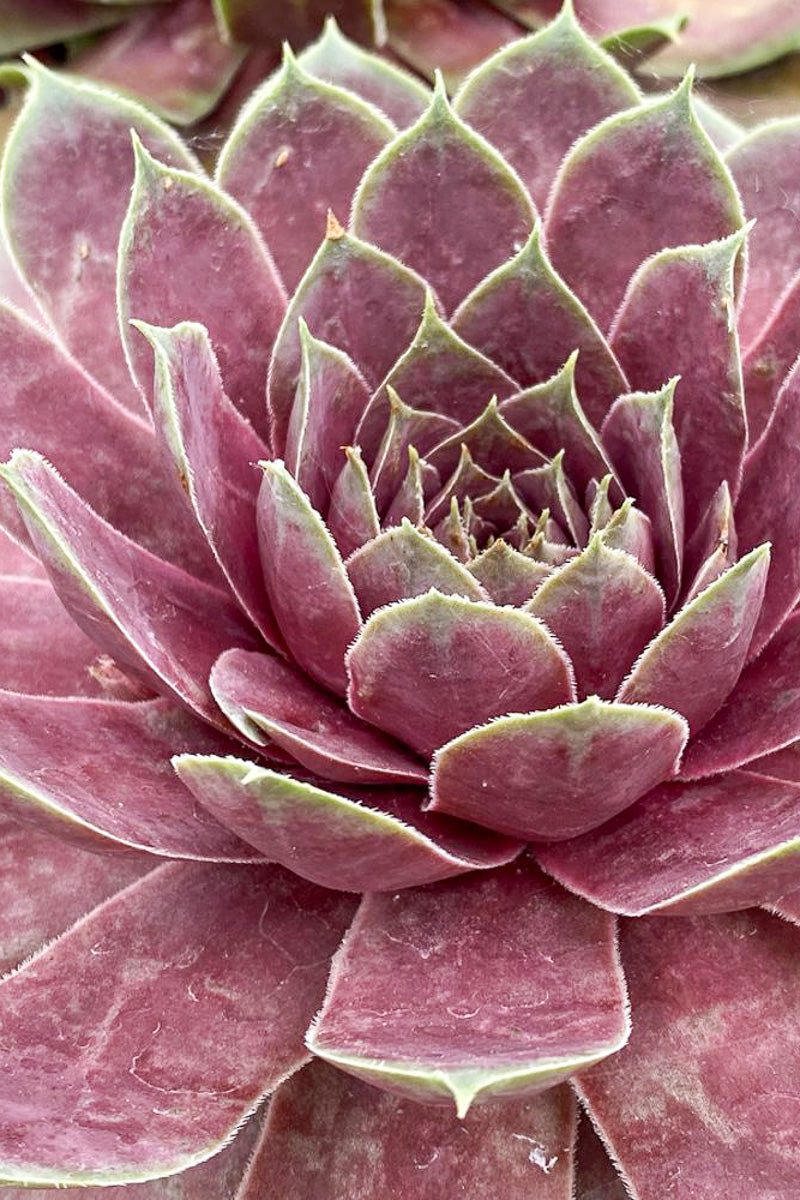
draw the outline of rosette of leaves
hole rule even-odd
[[[0,1177],[12,1197],[117,1185],[140,1197],[536,1197],[557,1200],[628,1189],[639,1198],[792,1196],[800,1186],[795,1107],[799,1070],[800,624],[800,365],[800,121],[771,124],[727,148],[725,128],[698,121],[687,76],[667,98],[648,99],[566,10],[545,30],[516,42],[479,67],[452,101],[337,37],[293,57],[247,101],[211,180],[169,127],[119,94],[37,67],[2,163],[4,229],[19,276],[17,302],[0,304],[2,603],[0,689]],[[588,1115],[575,1153],[576,1096]]]
[[[215,108],[214,127],[224,131],[246,94],[276,65],[281,39],[289,39],[295,47],[303,47],[320,34],[326,15],[334,16],[346,34],[365,45],[383,47],[432,80],[434,68],[441,68],[449,85],[456,86],[476,64],[529,29],[539,28],[557,14],[560,0],[290,0],[38,0],[2,0],[0,7],[0,54],[8,55],[39,48],[65,62],[69,70],[134,95],[170,121],[186,126],[208,116]],[[766,65],[800,48],[800,17],[794,0],[740,0],[734,7],[726,0],[575,0],[576,15],[588,32],[631,68],[648,58],[647,71],[666,79],[679,77],[693,63],[702,77],[728,76]],[[781,78],[775,82],[756,76],[757,83],[736,85],[722,96],[736,111],[756,87],[756,109],[773,90],[785,91]]]

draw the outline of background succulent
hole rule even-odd
[[[507,46],[473,73],[453,100],[351,45],[332,29],[247,101],[209,179],[174,131],[126,98],[31,63],[27,101],[6,148],[1,186],[14,301],[0,304],[3,655],[0,661],[0,962],[0,1176],[12,1197],[54,1185],[167,1197],[572,1196],[619,1196],[622,1184],[586,1118],[576,1144],[576,1095],[638,1197],[790,1197],[800,1181],[797,1141],[800,771],[798,488],[800,121],[780,121],[741,138],[692,101],[690,74],[666,98],[648,99],[566,10],[540,33]]]
[[[454,88],[476,64],[529,29],[537,29],[558,13],[559,0],[199,0],[37,0],[2,0],[0,7],[0,56],[35,49],[86,77],[110,84],[144,101],[166,119],[184,125],[202,122],[194,134],[215,149],[212,135],[225,131],[246,94],[278,64],[282,38],[300,49],[319,35],[326,15],[333,15],[347,35],[370,47],[377,46],[431,79],[437,67]],[[738,119],[764,118],[797,99],[795,51],[800,48],[800,18],[793,0],[745,0],[733,5],[724,0],[576,0],[576,13],[586,30],[632,69],[645,63],[647,80],[677,78],[693,63],[702,78],[738,77],[718,89],[720,98]]]

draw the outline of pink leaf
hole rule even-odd
[[[567,656],[541,623],[527,614],[432,591],[425,595],[388,606],[372,615],[347,654],[349,680],[348,703],[356,714],[426,755],[472,726],[503,714],[548,708],[574,699],[573,671]]]
[[[455,116],[440,78],[429,110],[411,129],[400,134],[367,169],[353,203],[353,231],[421,273],[438,293],[447,311],[452,312],[477,283],[522,245],[533,225],[534,209],[518,179],[492,147]]]
[[[216,700],[231,722],[249,740],[257,745],[273,740],[309,770],[322,778],[352,783],[426,783],[428,771],[409,753],[360,720],[330,695],[318,688],[301,672],[272,656],[232,649],[221,656],[211,672],[210,685]]]
[[[169,756],[187,749],[210,753],[228,753],[233,745],[171,702],[162,700],[132,704],[95,700],[43,698],[0,691],[0,720],[5,734],[0,752],[0,800],[4,811],[20,820],[90,849],[105,851],[140,851],[168,857],[243,862],[258,858],[250,847],[198,810],[167,768]]]
[[[195,515],[236,600],[270,646],[284,653],[284,644],[272,614],[261,577],[255,511],[259,487],[258,460],[266,456],[266,449],[246,419],[236,411],[223,391],[223,381],[205,328],[186,322],[169,331],[135,322],[136,327],[147,340],[154,355],[153,403],[156,423]]]
[[[152,364],[148,349],[130,328],[130,317],[164,327],[191,317],[207,327],[218,358],[227,396],[263,438],[267,426],[265,390],[270,351],[285,311],[285,296],[271,259],[248,213],[208,182],[185,171],[178,171],[157,162],[134,136],[136,174],[130,204],[121,235],[118,262],[119,312],[123,339],[132,372],[149,405],[151,396]]]
[[[475,822],[525,840],[559,840],[573,838],[607,821],[658,783],[675,774],[689,731],[681,716],[663,709],[607,703],[592,696],[581,704],[567,705],[543,712],[501,717],[489,724],[471,730],[440,748],[434,756],[429,809]]]
[[[773,901],[800,887],[797,876],[800,853],[800,786],[737,770],[700,783],[668,784],[658,787],[589,837],[579,837],[568,844],[543,848],[536,854],[541,866],[566,887],[601,907],[630,916],[653,914],[700,914],[731,911]]]
[[[226,91],[244,56],[244,48],[226,44],[220,39],[210,0],[178,0],[170,4],[133,12],[123,27],[73,58],[70,65],[83,76],[109,85],[142,100],[166,120],[182,125],[197,121],[213,109]]]
[[[646,648],[619,689],[617,700],[624,703],[646,703],[666,706],[682,714],[687,720],[693,735],[705,726],[720,708],[735,686],[744,666],[763,598],[769,563],[769,546],[762,546],[744,557],[677,613],[673,619]]]
[[[646,261],[634,274],[609,336],[611,345],[634,389],[656,390],[672,375],[681,377],[675,393],[673,420],[680,452],[687,528],[695,528],[720,484],[726,481],[735,499],[739,487],[747,438],[747,429],[734,304],[734,266],[747,230],[740,230],[724,240],[703,246],[689,246],[663,251]]]
[[[327,209],[346,214],[362,174],[378,153],[393,138],[394,126],[377,110],[354,95],[310,76],[298,63],[286,45],[282,68],[250,96],[220,155],[215,176],[219,185],[249,210],[273,254],[286,287],[294,291],[312,259],[323,234]]]
[[[181,863],[164,866],[102,906],[3,985],[0,1010],[4,1030],[0,1090],[0,1171],[8,1183],[78,1184],[135,1182],[179,1171],[217,1152],[265,1093],[304,1061],[301,1032],[322,998],[327,956],[335,949],[353,909],[350,900],[321,891],[277,869]]]
[[[580,1092],[636,1195],[648,1197],[725,1195],[725,1200],[753,1200],[766,1187],[790,1197],[800,1186],[800,1156],[795,1139],[798,1076],[797,1027],[793,1018],[800,1000],[800,986],[794,966],[800,947],[799,931],[763,912],[748,912],[672,921],[643,920],[622,924],[621,951],[631,992],[633,1030],[629,1045],[615,1058],[580,1077]],[[753,979],[770,1003],[753,1004]],[[769,1080],[768,1087],[754,1086],[754,1079]]]
[[[481,876],[466,876],[409,892],[398,900],[386,893],[367,896],[335,959],[325,1004],[307,1039],[311,1052],[376,1085],[426,1103],[454,1102],[461,1119],[475,1100],[529,1094],[554,1086],[581,1066],[615,1053],[628,1038],[623,979],[617,960],[612,920],[546,880],[528,859]]]
[[[687,778],[698,778],[749,763],[763,755],[787,747],[800,736],[800,693],[796,685],[800,663],[800,614],[795,614],[787,620],[779,632],[757,658],[747,666],[725,704],[692,745],[681,772]]]
[[[676,382],[673,378],[662,390],[652,393],[635,393],[620,397],[611,408],[602,426],[602,441],[627,492],[635,497],[649,519],[659,578],[670,606],[676,601],[681,582],[684,539],[684,504],[680,455],[673,424],[674,398]]]
[[[692,112],[690,72],[671,96],[607,119],[578,142],[564,160],[549,198],[545,227],[548,248],[555,268],[574,289],[603,329],[608,328],[634,269],[648,257],[666,247],[704,243],[726,237],[743,223],[736,189],[720,157]]]
[[[745,213],[757,221],[748,240],[748,271],[740,321],[740,329],[743,345],[748,349],[766,325],[778,298],[800,267],[800,246],[798,242],[795,209],[800,199],[797,177],[800,166],[800,120],[791,118],[769,123],[748,133],[727,155],[727,164],[740,192]]]
[[[458,115],[491,142],[517,172],[539,208],[543,209],[560,163],[576,140],[606,117],[639,103],[639,91],[628,75],[583,32],[569,5],[564,6],[559,17],[534,37],[513,41],[475,69],[458,93],[453,106]]]
[[[400,129],[407,127],[420,117],[430,102],[430,90],[410,73],[400,69],[385,57],[367,53],[341,33],[334,16],[329,16],[320,37],[299,56],[298,65],[305,71],[323,81],[345,89],[374,105]]]
[[[333,691],[343,693],[347,682],[343,656],[360,629],[361,620],[356,598],[335,544],[323,521],[281,462],[263,462],[263,476],[258,498],[257,523],[261,560],[267,592],[278,627],[297,663],[315,679]],[[297,595],[303,595],[303,604],[297,604]]]
[[[543,248],[539,222],[518,254],[479,283],[456,310],[452,322],[454,331],[501,367],[522,386],[529,387],[555,379],[561,382],[562,365],[572,363],[583,408],[598,428],[615,398],[629,389],[624,373],[596,324],[577,297],[551,267]],[[571,357],[578,348],[578,361]]]
[[[118,400],[141,413],[141,400],[129,376],[117,330],[115,270],[117,246],[135,170],[129,142],[131,127],[158,158],[192,172],[197,163],[170,129],[139,105],[101,87],[48,71],[35,60],[30,60],[31,90],[7,146],[3,167],[4,219],[12,252],[42,307],[72,353]],[[53,244],[62,248],[56,255],[51,252]]]
[[[495,868],[517,857],[522,844],[446,817],[422,813],[420,802],[425,793],[416,788],[321,786],[326,781],[293,778],[239,759],[187,754],[173,759],[176,772],[200,802],[223,823],[260,850],[269,862],[278,862],[299,875],[326,888],[356,892],[403,889],[476,870]]]
[[[406,520],[400,526],[388,529],[354,553],[347,561],[346,570],[354,588],[362,615],[366,618],[385,605],[424,594],[433,588],[444,595],[456,595],[479,601],[489,598],[473,574],[453,557],[446,548]]]
[[[124,410],[80,368],[51,336],[11,307],[0,304],[0,458],[21,446],[41,451],[99,514],[145,548],[205,579],[220,580],[211,553],[188,508],[183,502],[179,483],[145,420]],[[26,540],[24,525],[7,491],[0,494],[0,523],[19,540]],[[86,454],[87,443],[91,443],[92,454]]]
[[[656,581],[630,555],[608,548],[598,533],[582,553],[562,566],[544,582],[526,607],[527,611],[540,618],[569,654],[575,670],[578,698],[594,694],[605,699],[612,698],[635,659],[663,626],[665,608],[663,594]]]
[[[736,522],[740,554],[767,540],[772,547],[772,563],[763,605],[753,639],[752,655],[759,653],[787,619],[800,598],[800,542],[795,533],[800,519],[800,494],[796,485],[797,472],[800,467],[798,432],[800,428],[800,361],[794,365],[781,389],[772,418],[764,435],[747,459],[739,498],[736,508]]]
[[[2,814],[0,818],[0,974],[9,972],[56,937],[87,912],[153,868],[155,860],[145,855],[103,855],[92,852]]]
[[[408,346],[418,329],[425,299],[425,282],[387,255],[347,235],[331,215],[327,235],[291,301],[275,345],[269,373],[268,390],[273,452],[284,453],[289,418],[301,370],[301,350],[298,318],[303,317],[313,335],[345,352],[362,372],[370,388],[376,388]]]
[[[536,1200],[571,1200],[571,1148],[575,1123],[574,1102],[568,1088],[553,1089],[544,1095],[498,1105],[479,1105],[461,1122],[442,1108],[414,1104],[373,1088],[322,1063],[314,1062],[280,1087],[270,1107],[269,1120],[239,1200],[257,1200],[267,1194],[275,1200],[352,1200],[368,1181],[370,1200],[437,1200],[445,1196],[481,1197],[500,1187],[504,1200],[531,1200],[533,1185]]]
[[[47,462],[31,451],[17,451],[0,473],[14,493],[35,546],[60,597],[75,621],[100,647],[158,690],[166,690],[208,721],[227,729],[209,693],[207,675],[219,654],[232,645],[253,649],[257,643],[254,632],[227,595],[198,581],[133,544],[99,518],[61,479]]]

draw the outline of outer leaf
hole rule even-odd
[[[669,0],[669,8],[688,13],[690,17],[685,34],[677,43],[660,54],[655,65],[659,71],[673,76],[680,73],[690,62],[697,62],[699,73],[705,78],[743,73],[800,47],[800,20],[795,9],[776,0],[769,0],[765,3],[749,0],[740,7],[732,10],[723,0],[688,0]]]
[[[544,880],[530,861],[522,860],[501,870],[416,889],[397,905],[388,894],[367,896],[335,959],[326,1002],[308,1037],[309,1049],[337,1066],[380,1086],[428,1103],[454,1099],[458,1116],[463,1117],[476,1099],[532,1093],[552,1086],[580,1067],[616,1051],[628,1038],[623,985],[610,919]]]
[[[798,931],[763,912],[753,912],[671,921],[630,921],[621,926],[621,950],[636,1018],[630,1043],[608,1067],[601,1066],[580,1077],[580,1091],[630,1185],[641,1196],[665,1197],[676,1194],[676,1179],[684,1195],[713,1196],[722,1185],[729,1200],[752,1200],[764,1186],[791,1195],[800,1182],[800,1156],[793,1136],[798,1063],[795,1013],[800,997],[794,964],[800,947]],[[770,1003],[753,1003],[752,980]],[[767,1090],[752,1085],[755,1078],[770,1080]]]
[[[575,1152],[575,1195],[581,1200],[629,1200],[630,1195],[614,1167],[607,1150],[585,1113],[581,1113],[579,1119],[577,1141]]]
[[[0,754],[0,800],[6,814],[94,850],[137,850],[169,857],[239,862],[256,860],[257,853],[198,810],[165,766],[169,756],[187,748],[224,753],[232,744],[168,701],[131,704],[95,700],[49,699],[0,691],[0,720],[5,733]]]
[[[671,622],[645,650],[620,688],[617,697],[620,702],[658,704],[674,709],[686,717],[693,735],[712,718],[735,686],[746,660],[763,598],[769,564],[769,547],[765,544],[744,557],[677,613]]]
[[[454,313],[452,324],[458,334],[499,365],[523,387],[543,383],[560,374],[564,363],[572,360],[582,404],[591,421],[598,426],[616,397],[629,389],[620,366],[588,311],[553,269],[542,247],[541,227],[538,222],[526,244],[510,261],[501,265],[476,287]],[[576,364],[570,357],[577,347],[579,354]]]
[[[56,937],[87,912],[153,868],[154,860],[146,855],[99,855],[17,821],[3,814],[0,818],[0,972],[4,975]]]
[[[793,368],[780,391],[773,416],[766,432],[747,460],[736,514],[737,530],[740,552],[745,552],[766,539],[771,542],[773,561],[763,605],[753,639],[752,654],[757,654],[781,626],[800,599],[800,546],[794,532],[800,519],[800,497],[795,481],[800,459],[798,432],[800,425],[800,361]]]
[[[460,1192],[465,1197],[488,1195],[499,1186],[507,1200],[524,1200],[535,1184],[536,1200],[569,1200],[571,1193],[570,1145],[574,1132],[574,1101],[566,1086],[522,1101],[476,1107],[462,1122],[441,1108],[414,1104],[376,1090],[318,1060],[281,1086],[270,1106],[269,1122],[256,1153],[240,1200],[254,1200],[267,1193],[276,1200],[292,1200],[300,1194],[307,1200],[353,1200],[368,1179],[371,1200],[433,1200]]]
[[[98,86],[52,73],[31,59],[31,88],[21,115],[6,146],[2,175],[3,217],[12,253],[43,309],[72,353],[120,400],[141,413],[141,401],[132,384],[116,331],[115,267],[117,246],[135,170],[129,144],[131,126],[151,151],[164,161],[193,172],[197,164],[170,128],[136,104]],[[62,252],[51,252],[56,243]]]
[[[129,325],[131,317],[165,328],[190,317],[206,326],[214,344],[228,397],[263,438],[266,428],[264,391],[271,348],[284,314],[285,296],[271,259],[247,213],[207,181],[160,164],[134,139],[136,174],[130,204],[121,235],[118,263],[118,307],[124,344],[133,375],[149,404],[152,375],[151,353]],[[179,264],[174,270],[164,270],[164,262]]]
[[[603,329],[609,326],[635,268],[651,255],[668,246],[699,244],[726,237],[743,224],[737,192],[721,159],[692,112],[690,73],[670,97],[608,119],[582,139],[565,158],[551,193],[546,220],[547,243],[554,266],[585,303]]]
[[[231,82],[244,57],[244,48],[226,45],[220,40],[209,0],[177,0],[176,3],[133,13],[123,28],[81,54],[73,62],[82,75],[110,85],[143,101],[165,119],[177,124],[192,124],[214,108]]]
[[[269,375],[268,394],[272,425],[273,452],[283,453],[289,418],[301,370],[301,352],[298,321],[302,316],[315,336],[347,353],[364,375],[370,387],[377,387],[415,336],[425,300],[425,282],[392,258],[346,234],[331,216],[327,236],[292,299],[274,348]]]
[[[750,446],[754,445],[764,432],[775,408],[780,389],[795,361],[800,343],[800,273],[792,279],[774,307],[757,337],[751,342],[743,361],[743,372]]]
[[[257,745],[274,741],[309,770],[326,779],[355,783],[425,783],[427,776],[425,768],[410,755],[370,726],[365,725],[329,695],[313,685],[301,672],[269,655],[232,650],[222,655],[211,672],[210,685],[217,702],[235,727]]]
[[[416,77],[398,68],[391,62],[375,54],[368,54],[342,34],[333,16],[328,16],[321,37],[300,55],[297,63],[310,75],[351,92],[374,105],[401,129],[413,123],[427,109],[430,99],[430,92]]]
[[[748,271],[740,321],[740,331],[744,347],[748,348],[766,324],[778,297],[800,268],[800,250],[797,245],[795,208],[800,201],[797,177],[800,166],[800,120],[793,117],[768,123],[747,134],[727,155],[727,162],[741,194],[745,212],[757,220],[749,239]]]
[[[368,169],[358,189],[353,206],[353,232],[399,258],[430,281],[450,313],[486,274],[505,260],[530,233],[534,212],[522,185],[494,149],[456,117],[450,106],[440,77],[428,112],[409,130],[400,134]]]
[[[521,844],[439,816],[428,816],[420,811],[420,789],[348,788],[332,791],[238,759],[188,754],[172,759],[177,773],[203,806],[260,850],[269,861],[280,863],[299,875],[326,888],[358,892],[412,887],[478,869],[495,868],[518,856]]]
[[[224,393],[217,363],[205,328],[187,321],[168,331],[136,321],[136,328],[147,339],[155,357],[155,378],[153,386],[154,416],[199,524],[238,603],[270,646],[283,652],[284,646],[269,605],[261,576],[255,515],[259,478],[255,464],[267,451],[247,421],[234,409]]]
[[[216,173],[217,183],[248,209],[273,253],[286,287],[293,291],[309,265],[323,235],[326,211],[347,212],[358,182],[370,162],[392,138],[395,127],[373,107],[350,93],[314,78],[299,66],[287,45],[282,68],[251,95],[219,156]]]
[[[747,429],[734,304],[734,266],[746,233],[746,228],[717,243],[662,251],[643,264],[634,275],[610,333],[611,345],[634,389],[655,390],[671,375],[680,375],[680,385],[675,392],[674,425],[681,457],[687,527],[693,528],[699,521],[720,484],[726,481],[735,497],[738,491],[747,439]]]
[[[259,1110],[248,1121],[242,1130],[237,1132],[232,1142],[212,1158],[177,1175],[143,1183],[125,1185],[128,1194],[124,1200],[192,1200],[204,1196],[213,1196],[217,1200],[235,1200],[265,1118],[264,1110]],[[68,1188],[60,1190],[59,1200],[108,1200],[121,1193],[110,1193],[106,1187],[91,1188]],[[4,1200],[54,1200],[51,1189],[20,1189],[5,1189]]]
[[[348,701],[354,712],[426,755],[467,728],[501,714],[552,707],[574,699],[573,670],[565,654],[540,622],[524,613],[501,609],[431,590],[427,595],[394,604],[372,615],[347,654],[349,680]]]
[[[14,540],[6,533],[0,530],[0,575],[18,579],[41,579],[46,578],[46,574],[29,545],[23,545]]]
[[[595,535],[587,548],[547,578],[525,609],[539,617],[565,648],[575,668],[578,698],[594,694],[606,699],[613,697],[632,663],[662,627],[665,613],[664,596],[656,581],[631,556],[606,547],[600,535]]]
[[[0,611],[2,615],[3,654],[0,658],[0,687],[13,691],[49,695],[97,697],[103,694],[99,675],[98,648],[78,627],[68,614],[47,578],[31,578],[0,575]]]
[[[494,145],[519,175],[540,210],[544,208],[552,182],[565,155],[576,140],[604,118],[639,103],[639,91],[628,75],[582,31],[569,4],[563,6],[560,16],[537,35],[511,43],[479,66],[468,78],[456,97],[454,108],[458,115]]]
[[[620,397],[609,412],[602,428],[602,441],[617,470],[626,490],[635,497],[650,520],[658,574],[670,606],[675,601],[681,584],[684,534],[684,505],[680,456],[672,420],[676,380],[672,379],[661,391],[653,393],[635,393]]]
[[[304,1061],[298,1034],[320,1000],[327,955],[335,948],[353,908],[347,899],[330,895],[276,869],[170,863],[104,905],[2,986],[3,1066],[0,1087],[0,1176],[9,1183],[56,1184],[128,1183],[177,1172],[215,1154],[269,1089]],[[52,1087],[53,1071],[58,1071],[59,1088]]]
[[[765,649],[743,672],[736,687],[721,710],[692,746],[683,769],[686,778],[697,778],[751,762],[763,755],[788,746],[800,735],[800,693],[795,685],[800,661],[800,614],[794,614]]]
[[[488,600],[488,596],[473,574],[454,558],[445,547],[414,527],[407,519],[400,526],[388,529],[353,554],[346,564],[346,569],[355,591],[361,612],[365,619],[382,606],[421,595],[434,588],[441,594],[462,596],[475,601]]]
[[[662,780],[676,773],[689,730],[681,716],[663,709],[606,703],[593,696],[581,703],[532,714],[506,716],[464,734],[439,749],[434,757],[429,810],[447,813],[526,840],[559,840],[573,838],[607,821]]]
[[[74,620],[100,647],[159,690],[167,690],[208,721],[226,728],[213,704],[206,681],[210,667],[223,649],[235,644],[247,649],[255,646],[255,635],[231,601],[222,593],[194,579],[128,541],[91,511],[38,454],[18,450],[0,473],[14,493],[35,546],[63,603]]]
[[[800,851],[800,786],[744,772],[732,772],[706,782],[659,787],[600,829],[565,846],[543,848],[537,856],[540,864],[566,887],[605,909],[631,916],[659,913],[686,915],[731,911],[773,901],[800,887],[796,876]]]
[[[333,691],[344,693],[347,681],[344,665],[345,651],[360,629],[361,621],[356,598],[335,544],[323,521],[280,461],[261,463],[264,472],[258,499],[257,524],[262,567],[268,596],[279,628],[295,660],[307,673]],[[298,605],[297,596],[303,596],[303,603]]]
[[[177,479],[164,461],[157,442],[145,421],[119,407],[46,332],[17,311],[0,303],[0,455],[4,458],[20,444],[46,455],[99,514],[138,543],[203,578],[219,579],[210,551],[182,497]],[[0,524],[23,542],[27,540],[24,526],[7,491],[0,494]],[[93,453],[85,453],[89,443]]]

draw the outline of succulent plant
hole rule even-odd
[[[17,291],[0,305],[2,691],[0,707],[0,1177],[11,1197],[121,1185],[140,1199],[531,1197],[584,1199],[622,1195],[620,1177],[639,1199],[791,1197],[800,1190],[796,1124],[800,929],[800,554],[800,236],[800,119],[765,126],[729,147],[730,130],[693,104],[691,74],[667,98],[648,99],[566,8],[550,25],[491,56],[450,99],[331,31],[253,92],[222,151],[213,182],[171,128],[124,96],[31,63],[29,92],[4,154],[1,200]],[[585,1112],[576,1154],[576,1096]]]

